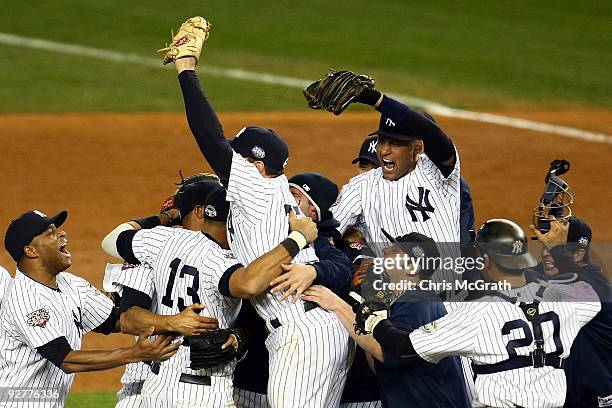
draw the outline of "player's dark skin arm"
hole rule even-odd
[[[151,304],[151,298],[144,293],[128,287],[124,287],[124,291],[119,308],[120,318],[119,317],[121,331],[124,333],[137,335],[144,332],[150,327],[155,327],[155,334],[177,334],[189,336],[202,334],[206,332],[218,329],[218,322],[216,318],[201,316],[197,312],[204,307],[199,304],[190,305],[178,314],[166,316],[157,314],[149,311]]]
[[[382,94],[375,90],[365,91],[357,101],[373,106],[380,112],[386,116],[396,121],[406,121],[410,124],[410,128],[414,130],[414,135],[423,141],[425,152],[430,159],[435,163],[446,176],[452,171],[456,161],[456,156],[453,142],[437,124],[420,113],[413,109],[394,99]]]
[[[214,171],[219,177],[225,186],[229,179],[233,151],[224,135],[222,126],[214,110],[201,87],[199,80],[195,71],[196,62],[195,58],[189,57],[180,59],[175,61],[179,81],[184,98],[186,114],[190,128],[202,153]]]
[[[142,361],[165,361],[175,354],[180,346],[180,342],[171,343],[174,337],[160,336],[153,340],[148,340],[144,337],[140,338],[134,346],[127,348],[121,348],[113,350],[72,350],[65,357],[60,366],[65,373],[69,373],[104,370],[121,366],[127,364]],[[152,334],[153,330],[149,330],[148,336]]]

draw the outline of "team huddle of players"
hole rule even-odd
[[[175,60],[189,126],[214,174],[203,175],[157,215],[121,223],[103,239],[102,249],[122,262],[106,265],[105,287],[113,301],[78,276],[64,272],[71,264],[63,225],[67,212],[50,217],[36,210],[24,214],[10,223],[4,245],[17,264],[16,278],[2,278],[0,315],[0,407],[63,406],[75,372],[102,370],[127,364],[117,407],[454,407],[485,406],[508,407],[612,406],[610,342],[609,284],[599,268],[589,262],[591,231],[585,223],[577,218],[548,219],[547,230],[536,227],[533,232],[545,247],[543,263],[529,254],[526,235],[512,220],[488,220],[476,233],[469,189],[460,174],[460,157],[454,144],[428,113],[413,109],[371,88],[355,102],[371,105],[381,113],[379,128],[365,140],[355,161],[360,173],[340,190],[329,178],[311,172],[284,176],[289,150],[282,137],[270,129],[250,125],[229,141],[195,74],[196,58]],[[388,282],[471,279],[510,283],[509,290],[462,294],[419,291],[379,291],[372,284],[378,277]],[[419,266],[385,268],[383,273],[372,274],[374,258],[404,254],[420,258],[461,257],[468,246],[482,261],[474,276]],[[217,329],[233,329],[223,347],[246,348],[247,355],[214,367],[194,368],[188,340]],[[82,334],[89,331],[130,333],[140,337],[133,347],[115,350],[80,350]],[[5,391],[33,387],[39,394],[21,397]]]

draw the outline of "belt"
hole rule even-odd
[[[202,376],[183,373],[179,378],[179,382],[192,384],[210,386],[211,384],[211,377],[209,376]]]
[[[317,303],[309,301],[304,301],[304,308],[306,313],[319,307]],[[282,324],[276,317],[270,320],[270,325],[275,329],[281,328]]]
[[[182,373],[179,379],[179,382],[199,385],[203,385],[210,386],[211,384],[211,376],[204,376]],[[160,370],[160,363],[155,361],[149,363],[150,369],[153,374],[158,375]]]
[[[493,364],[481,365],[472,364],[473,373],[478,375],[483,374],[489,374],[498,372],[511,370],[519,368],[530,367],[538,368],[546,366],[552,367],[558,369],[564,368],[565,360],[554,354],[539,355],[533,352],[528,356],[517,356],[501,362]]]

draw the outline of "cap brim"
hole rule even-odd
[[[66,221],[68,214],[69,213],[65,210],[64,210],[52,217],[50,217],[50,220],[49,225],[53,224],[55,227],[59,227]]]
[[[535,257],[531,253],[527,252],[527,253],[519,255],[508,255],[496,254],[490,253],[488,254],[496,264],[504,268],[509,269],[520,269],[531,268],[535,267],[538,263]]]
[[[390,242],[396,244],[399,242],[393,237],[383,228],[381,228],[381,231]]]
[[[374,161],[371,157],[365,156],[360,156],[356,158],[350,163],[355,164],[361,160],[365,160],[372,163],[373,164],[378,165],[380,164],[376,161]]]
[[[400,133],[395,132],[391,132],[384,130],[379,129],[369,134],[368,136],[376,135],[390,138],[403,141],[407,141],[412,140],[418,138],[415,136],[411,136]]]

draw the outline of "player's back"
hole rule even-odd
[[[212,239],[203,233],[180,229],[157,227],[163,241],[153,267],[155,284],[158,295],[156,307],[159,314],[166,315],[173,315],[180,312],[190,305],[200,303],[206,307],[199,313],[204,316],[211,316],[218,319],[220,328],[233,327],[235,320],[240,309],[241,300],[225,297],[219,291],[218,286],[220,278],[226,271],[228,264],[234,265],[238,264],[231,251],[223,249]],[[189,370],[189,347],[181,347],[175,356],[163,364],[176,370],[190,374],[205,375],[222,375],[226,371],[231,372],[232,367],[227,366],[223,372],[207,372]]]
[[[600,306],[594,293],[586,294],[589,290],[582,281],[575,286],[570,285],[562,286],[554,285],[547,287],[534,283],[519,289],[496,296],[488,296],[469,306],[472,317],[476,322],[471,350],[466,355],[472,360],[476,379],[475,383],[476,393],[475,405],[510,407],[521,406],[554,407],[563,405],[566,391],[565,374],[561,368],[569,354],[571,346],[580,329],[598,313]],[[541,341],[542,354],[537,348]],[[576,291],[582,292],[577,298]]]

